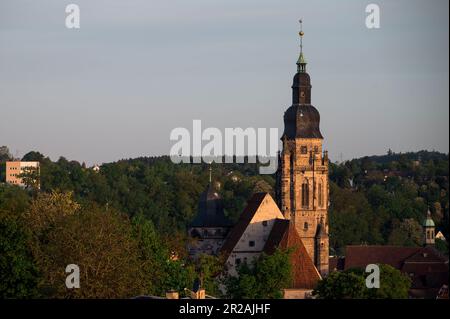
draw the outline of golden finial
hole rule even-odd
[[[299,34],[300,38],[300,47],[302,53],[302,40],[304,33],[302,29],[302,19],[299,20],[300,26],[300,30]]]
[[[302,30],[302,19],[299,20],[300,26],[300,32],[299,33],[300,37],[303,37],[304,33]]]

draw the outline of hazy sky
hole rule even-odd
[[[31,150],[38,150],[55,160],[60,156],[92,164],[133,157],[167,154],[173,144],[169,139],[170,131],[176,127],[192,128],[192,119],[201,119],[204,127],[279,127],[282,134],[284,112],[291,104],[291,87],[298,54],[298,18],[304,19],[304,50],[312,83],[312,103],[321,112],[321,129],[332,160],[346,159],[359,156],[385,153],[388,148],[397,151],[436,150],[449,152],[449,21],[447,0],[332,1],[204,0],[115,1],[111,0],[30,1],[0,0],[0,145],[7,145],[20,156]],[[365,6],[376,2],[381,8],[381,29],[367,29],[365,25]],[[81,28],[77,30],[65,28],[65,5],[77,3],[81,10]]]

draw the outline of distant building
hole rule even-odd
[[[435,238],[443,241],[446,241],[446,239],[442,232],[440,231],[436,234]]]
[[[40,163],[36,161],[6,161],[6,181],[7,183],[24,187],[35,185],[40,188],[39,178],[40,170]]]
[[[444,256],[434,248],[434,223],[428,210],[427,217],[423,223],[424,235],[424,247],[382,246],[356,246],[352,245],[346,247],[346,253],[345,258],[330,258],[330,269],[339,270],[344,270],[352,268],[360,268],[364,269],[369,264],[387,264],[399,270],[410,277],[412,282],[409,294],[411,298],[442,298],[446,286],[448,295],[448,288],[449,272],[448,257]]]
[[[197,215],[191,223],[188,229],[188,234],[191,239],[188,249],[190,257],[197,258],[200,254],[216,255],[221,247],[233,224],[224,214],[222,202],[221,198],[210,182],[205,191],[201,194],[199,202]]]
[[[425,245],[434,245],[435,243],[435,225],[433,220],[431,217],[431,213],[429,209],[427,212],[427,216],[423,223],[424,235],[424,241]]]

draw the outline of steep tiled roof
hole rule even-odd
[[[281,219],[277,219],[274,225],[264,248],[264,252],[268,254],[272,254],[276,248],[292,248],[291,256],[292,274],[293,277],[292,288],[301,289],[299,288],[308,289],[313,289],[321,278],[317,270],[307,252],[300,237],[293,224],[289,220]]]
[[[239,220],[229,233],[221,249],[221,253],[223,253],[226,257],[230,254],[240,239],[251,221],[257,210],[262,203],[265,197],[270,195],[267,193],[255,193],[249,201],[246,207],[241,215]]]
[[[417,252],[418,247],[385,246],[355,246],[351,245],[346,247],[345,269],[354,268],[365,268],[369,264],[376,264],[378,263],[390,265],[395,268],[400,269],[404,260]]]
[[[412,279],[411,289],[428,289],[432,288],[436,289],[440,288],[443,284],[448,284],[448,259],[440,254],[435,248],[430,246],[422,247],[381,246],[346,246],[345,269],[354,268],[364,268],[369,264],[388,264],[408,275]]]
[[[276,218],[270,233],[264,246],[263,251],[268,254],[272,254],[278,248],[293,248],[291,255],[291,261],[293,273],[293,279],[292,288],[313,289],[321,278],[319,274],[307,252],[305,247],[294,226],[286,219]],[[244,210],[238,222],[229,233],[220,251],[227,257],[234,249],[266,197],[271,195],[267,193],[255,193],[248,202],[247,206]]]

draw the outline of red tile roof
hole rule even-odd
[[[301,239],[298,234],[295,228],[288,220],[282,219],[276,219],[272,229],[266,242],[263,251],[268,254],[272,254],[276,248],[293,248],[291,255],[291,262],[293,273],[293,283],[291,288],[302,289],[313,289],[321,278],[306,250]],[[225,259],[229,256],[242,236],[266,196],[271,196],[267,193],[255,193],[248,202],[247,206],[242,213],[238,222],[232,229],[226,239],[221,249],[221,253],[224,254]]]
[[[313,289],[321,278],[317,270],[308,254],[300,237],[294,225],[289,220],[277,219],[274,225],[264,248],[264,252],[268,254],[272,254],[276,248],[292,248],[291,258],[292,274],[293,280],[291,288],[300,289]]]
[[[436,289],[440,288],[443,284],[448,284],[448,258],[441,255],[435,248],[430,246],[422,247],[381,246],[346,246],[345,269],[354,268],[364,268],[369,264],[388,264],[408,275],[412,279],[411,290],[415,291],[419,289],[425,290]]]
[[[351,245],[346,247],[345,269],[354,268],[365,268],[369,264],[376,264],[378,263],[390,265],[395,268],[400,269],[404,260],[417,252],[418,247],[385,246],[355,246]]]

